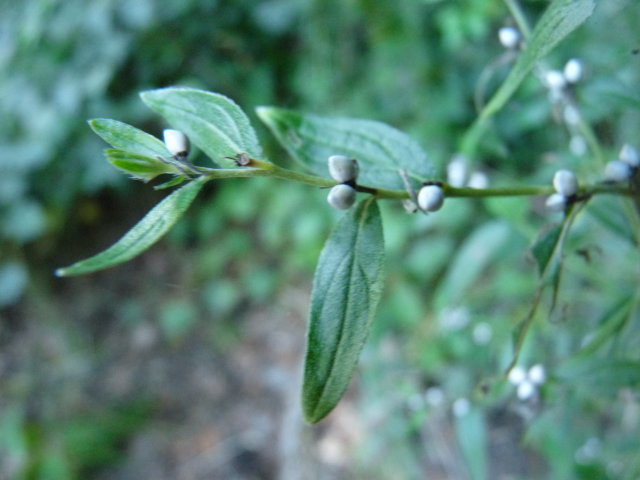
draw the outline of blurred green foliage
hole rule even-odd
[[[6,0],[0,3],[0,145],[0,307],[15,305],[23,294],[46,295],[51,268],[104,245],[112,230],[142,214],[154,194],[123,177],[102,159],[103,143],[86,127],[85,118],[114,117],[158,135],[163,125],[136,97],[139,90],[181,84],[220,92],[236,100],[248,113],[255,105],[272,105],[323,114],[368,118],[386,122],[411,134],[430,154],[441,174],[476,115],[473,104],[478,77],[502,51],[494,33],[510,19],[502,2],[329,0],[210,1]],[[550,478],[633,478],[639,473],[637,427],[639,318],[636,306],[619,307],[637,291],[639,256],[619,199],[597,198],[576,224],[569,239],[559,307],[550,317],[542,311],[525,346],[522,364],[544,363],[550,375],[537,405],[522,405],[507,382],[499,379],[486,397],[478,394],[478,386],[497,377],[512,358],[512,332],[526,313],[535,285],[535,265],[523,254],[547,219],[537,202],[527,199],[451,200],[438,215],[407,217],[396,204],[383,205],[389,276],[371,342],[362,360],[363,413],[385,424],[362,447],[361,462],[353,468],[379,479],[391,472],[421,472],[423,452],[415,448],[416,440],[434,441],[423,425],[441,418],[456,399],[470,398],[473,417],[457,424],[470,469],[478,479],[501,460],[472,447],[490,435],[496,409],[520,412],[518,421],[530,428],[523,442],[542,459]],[[175,345],[195,327],[198,308],[220,323],[219,349],[238,340],[238,325],[228,321],[248,302],[266,302],[284,285],[310,273],[336,214],[325,206],[324,192],[262,178],[221,182],[170,234],[166,247],[173,256],[188,251],[196,260],[185,268],[197,307],[182,298],[123,300],[116,310],[134,323],[149,309],[169,342]],[[584,115],[594,127],[607,155],[613,157],[623,142],[638,144],[640,57],[630,52],[640,46],[637,31],[640,6],[635,0],[600,1],[595,14],[545,61],[558,69],[571,57],[580,57],[588,73],[574,93]],[[599,179],[600,171],[569,148],[570,135],[554,118],[542,84],[532,76],[497,116],[474,161],[494,182],[547,183],[558,167],[569,167],[588,180]],[[73,478],[113,461],[109,446],[123,442],[137,427],[115,412],[114,430],[92,430],[96,422],[89,418],[90,435],[104,438],[105,456],[80,458],[81,466],[64,463],[68,451],[83,434],[83,417],[54,426],[46,411],[28,422],[23,411],[3,405],[0,414],[0,443],[21,478]],[[261,128],[267,156],[275,162],[289,162]],[[522,1],[526,14],[535,21],[548,2]],[[583,359],[577,353],[603,329],[609,332]],[[493,71],[485,99],[507,74],[507,67]],[[429,388],[440,388],[445,403],[433,406],[424,392]],[[33,449],[38,436],[55,439],[51,450]],[[595,366],[609,361],[614,374],[603,377]],[[12,395],[18,400],[30,390],[19,382]],[[87,244],[69,243],[71,233],[83,233]],[[385,466],[371,465],[371,458],[384,458]],[[526,472],[516,469],[517,478],[529,478]]]

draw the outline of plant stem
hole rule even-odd
[[[330,188],[339,183],[334,180],[291,170],[266,162],[254,161],[251,167],[224,169],[208,169],[204,175],[209,180],[224,178],[259,177],[272,177],[301,183],[322,188]],[[550,195],[555,191],[551,185],[537,186],[515,186],[495,187],[479,189],[466,187],[462,188],[442,184],[445,196],[453,198],[458,197],[474,198],[520,196]],[[612,184],[599,183],[585,186],[579,192],[584,195],[609,194],[628,196],[634,195],[633,190],[627,186]],[[405,190],[396,190],[379,188],[362,185],[357,185],[356,190],[373,195],[380,199],[392,199],[399,200],[411,198],[409,192]]]

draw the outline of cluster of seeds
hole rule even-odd
[[[536,364],[528,369],[528,370],[520,366],[516,366],[509,372],[508,381],[516,387],[516,395],[521,400],[528,400],[537,396],[539,387],[543,385],[546,381],[546,372],[544,366],[540,364]]]
[[[569,170],[560,170],[555,173],[553,180],[553,185],[556,192],[548,197],[546,201],[547,208],[551,211],[564,211],[569,204],[575,199],[579,186],[576,174]]]
[[[627,181],[637,174],[637,173],[640,168],[640,151],[628,144],[625,144],[619,153],[618,159],[608,162],[605,168],[605,179],[610,182],[623,182]]]
[[[356,181],[359,171],[359,167],[356,159],[347,157],[342,155],[333,155],[328,158],[328,166],[329,172],[332,178],[340,183],[330,189],[327,199],[328,203],[334,208],[343,210],[349,208],[355,203],[356,197]]]

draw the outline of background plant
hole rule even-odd
[[[448,314],[462,310],[444,308],[463,301],[477,322],[486,314],[493,331],[491,349],[512,343],[501,337],[512,331],[511,319],[523,317],[526,312],[518,311],[534,288],[531,267],[524,264],[521,255],[545,217],[527,217],[529,203],[517,200],[464,203],[458,199],[454,212],[451,201],[444,211],[428,220],[409,221],[397,212],[385,214],[387,254],[395,265],[406,265],[407,272],[390,273],[385,302],[374,326],[373,339],[390,338],[402,345],[408,335],[410,348],[404,349],[397,371],[404,380],[408,365],[421,367],[407,382],[401,398],[372,395],[382,401],[404,401],[413,389],[420,393],[424,384],[443,386],[447,397],[466,396],[478,380],[499,371],[487,358],[486,371],[471,335],[476,329],[476,322],[458,331],[441,331],[427,318],[414,315],[416,311]],[[496,26],[504,18],[505,10],[501,5],[484,6],[482,1],[463,10],[445,5],[420,6],[435,22],[419,26],[414,2],[399,6],[334,5],[339,15],[331,17],[312,16],[312,8],[306,12],[313,21],[304,23],[305,33],[316,32],[320,41],[310,41],[306,46],[308,66],[316,74],[325,52],[342,51],[346,58],[339,68],[318,76],[318,85],[302,80],[300,100],[285,100],[283,105],[301,108],[307,99],[312,99],[304,111],[374,118],[400,127],[428,147],[437,169],[441,172],[457,140],[476,116],[468,107],[476,76],[499,50],[490,21],[494,17]],[[560,65],[577,53],[601,75],[595,75],[580,87],[583,111],[598,132],[605,149],[613,157],[622,143],[633,138],[628,132],[638,123],[629,86],[633,73],[629,42],[632,38],[628,6],[623,2],[614,2],[597,10],[595,15],[547,60]],[[567,147],[569,136],[560,128],[541,128],[551,107],[542,98],[545,92],[536,79],[530,79],[495,120],[495,137],[485,137],[479,156],[492,173],[492,182],[496,175],[525,176],[533,184],[548,184],[555,169],[580,163]],[[284,202],[277,204],[273,215],[247,213],[249,208],[232,201],[241,192],[257,200],[263,192],[272,191],[275,184],[252,179],[252,187],[244,193],[238,180],[229,187],[221,186],[214,201],[228,210],[236,222],[266,219],[260,228],[270,247],[277,251],[287,241],[277,234],[277,225],[301,224],[308,225],[292,229],[301,250],[294,249],[293,269],[314,262],[328,226],[310,225],[311,221],[282,213]],[[566,450],[553,449],[552,429],[542,429],[545,435],[537,440],[557,468],[573,469],[573,446],[583,445],[590,433],[598,432],[592,392],[576,404],[590,406],[581,418],[583,431],[577,427],[572,441],[562,438]],[[559,330],[557,325],[536,322],[541,339],[525,350],[535,353],[538,345],[556,345],[560,353],[572,351],[567,345],[577,341],[583,331],[582,324]],[[213,233],[224,220],[196,212],[193,218],[201,218],[200,225],[181,225],[172,239],[190,240],[194,234]],[[591,288],[609,293],[614,297],[617,290],[606,278],[593,278],[593,271],[569,255],[569,271],[583,272]],[[582,251],[584,244],[599,243],[594,235],[610,236],[605,229],[585,224],[574,230],[575,251]],[[427,38],[435,31],[446,31],[445,25],[463,26],[444,35],[445,43],[430,50],[434,58],[428,58],[423,45],[434,45],[426,40],[407,49],[404,40]],[[300,191],[304,201],[315,205],[314,211],[325,220],[333,214],[326,211],[322,192],[310,198],[309,189],[283,188],[284,192]],[[602,54],[601,31],[613,18],[619,27],[614,34],[618,50]],[[614,248],[615,252],[605,257],[618,272],[625,272],[634,265],[624,262],[628,249]],[[407,71],[406,103],[397,97],[396,77],[388,72]],[[579,308],[590,319],[595,312],[605,310],[605,302],[595,299],[591,305],[587,299]],[[266,103],[264,96],[257,95],[257,100],[244,101],[231,90],[207,84],[208,89],[222,91],[246,105]],[[365,351],[365,373],[376,357],[389,360],[373,346],[370,355]],[[352,34],[364,14],[368,25],[379,25],[379,29],[363,29],[363,36]],[[499,221],[484,225],[487,211],[508,218],[510,227]],[[343,93],[329,82],[321,83],[323,78],[333,78],[337,69],[344,86]],[[411,450],[402,449],[403,442],[396,442],[399,464],[412,456]],[[115,116],[140,126],[133,115],[110,114],[102,109],[95,114]],[[554,413],[572,426],[576,426],[566,414],[580,409],[564,408]],[[565,275],[562,290],[569,299],[572,294],[572,277]],[[401,438],[412,438],[417,430],[400,423]],[[540,164],[539,159],[544,151],[555,152],[552,164]],[[375,37],[377,46],[361,55],[360,40],[366,45]],[[528,5],[531,18],[538,18],[543,5]],[[595,468],[621,458],[614,454],[596,462]],[[470,263],[459,259],[464,254],[474,259],[475,268],[470,271],[464,267]],[[607,206],[603,217],[623,225]],[[257,286],[254,291],[259,299],[269,288]],[[349,48],[358,53],[358,62],[349,61]],[[265,84],[252,75],[244,75],[242,80]],[[478,370],[457,368],[457,359],[461,365],[478,365]],[[495,248],[492,252],[483,252],[488,239]],[[575,283],[582,293],[585,286],[576,274]],[[308,78],[303,67],[295,70],[303,80]],[[228,300],[231,296],[218,294],[211,288],[212,296]],[[246,272],[253,271],[256,262],[246,262]],[[406,68],[389,69],[393,61]],[[485,38],[486,42],[469,42],[471,38]],[[482,262],[475,263],[479,251],[483,251]],[[358,85],[356,96],[351,94],[351,85]],[[398,435],[390,432],[391,437],[380,436],[380,442]],[[283,158],[268,151],[268,158]],[[430,242],[418,241],[427,233]],[[383,361],[386,370],[394,362]],[[376,107],[374,113],[368,113],[371,104]],[[597,178],[601,172],[594,169],[592,175]],[[520,265],[523,271],[514,270],[513,265]],[[502,365],[511,354],[505,352]],[[397,372],[391,371],[388,379],[392,379]],[[379,378],[370,385],[381,385]],[[342,24],[332,24],[337,17]],[[499,253],[501,262],[493,261]]]

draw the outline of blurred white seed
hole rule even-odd
[[[508,379],[510,383],[514,385],[518,385],[523,382],[526,378],[527,373],[523,367],[519,366],[515,366],[508,372]]]
[[[463,187],[467,181],[468,173],[468,163],[465,156],[461,154],[456,154],[451,160],[447,166],[447,183],[454,187]]]
[[[445,397],[444,393],[442,389],[438,387],[431,387],[426,390],[424,394],[425,402],[432,407],[436,407],[441,405],[444,401]]]
[[[473,328],[472,334],[474,342],[478,345],[486,345],[491,341],[492,337],[492,328],[488,323],[484,322],[480,322]]]
[[[547,210],[552,212],[556,212],[565,211],[567,204],[567,200],[565,196],[559,193],[554,193],[548,197],[545,203]]]
[[[587,144],[585,139],[580,135],[573,135],[570,140],[569,149],[573,155],[578,156],[584,156],[587,152]]]
[[[516,393],[517,397],[521,400],[527,400],[533,397],[536,393],[536,389],[535,385],[531,382],[526,379],[519,384],[518,384]]]
[[[188,138],[183,132],[173,129],[163,129],[163,137],[165,145],[173,157],[185,157],[189,154],[190,144]]]
[[[328,158],[328,167],[331,177],[335,180],[342,183],[352,181],[357,178],[359,171],[359,167],[356,159],[347,157],[342,155],[333,155]]]
[[[444,200],[444,193],[441,187],[436,185],[426,185],[421,188],[417,196],[418,205],[422,211],[433,212],[438,210],[442,207]]]
[[[576,194],[578,190],[578,180],[574,172],[565,169],[563,170],[558,170],[555,174],[553,180],[553,185],[556,191],[566,197],[570,197]]]
[[[546,379],[546,372],[544,366],[541,364],[537,364],[532,366],[529,370],[527,375],[529,380],[535,385],[541,385],[545,383]]]
[[[578,82],[582,79],[583,73],[583,66],[581,61],[577,59],[573,58],[568,61],[565,65],[563,71],[565,79],[569,83],[574,84]]]
[[[327,198],[328,203],[334,208],[342,210],[350,208],[355,203],[356,197],[356,190],[349,185],[339,184],[331,188]]]
[[[550,90],[555,91],[559,91],[563,89],[566,85],[566,81],[563,73],[557,70],[550,70],[546,72],[544,79],[545,84]]]
[[[453,414],[457,417],[461,417],[465,416],[470,412],[471,406],[469,401],[466,397],[462,397],[457,399],[453,402],[452,407]]]
[[[640,151],[631,145],[626,143],[625,143],[621,149],[619,153],[619,159],[633,167],[640,167]]]
[[[578,110],[574,105],[569,104],[564,107],[563,114],[564,120],[567,125],[572,126],[577,126],[580,121],[580,114]]]
[[[628,180],[632,176],[633,172],[633,167],[627,163],[621,160],[614,160],[607,163],[605,167],[605,171],[604,175],[606,180],[616,182],[623,182]]]
[[[482,172],[476,171],[471,174],[468,184],[468,187],[478,189],[483,189],[489,187],[489,180],[486,174]]]
[[[509,49],[513,49],[517,47],[520,41],[520,32],[516,28],[512,27],[501,27],[498,32],[498,37],[500,42],[504,47]]]

